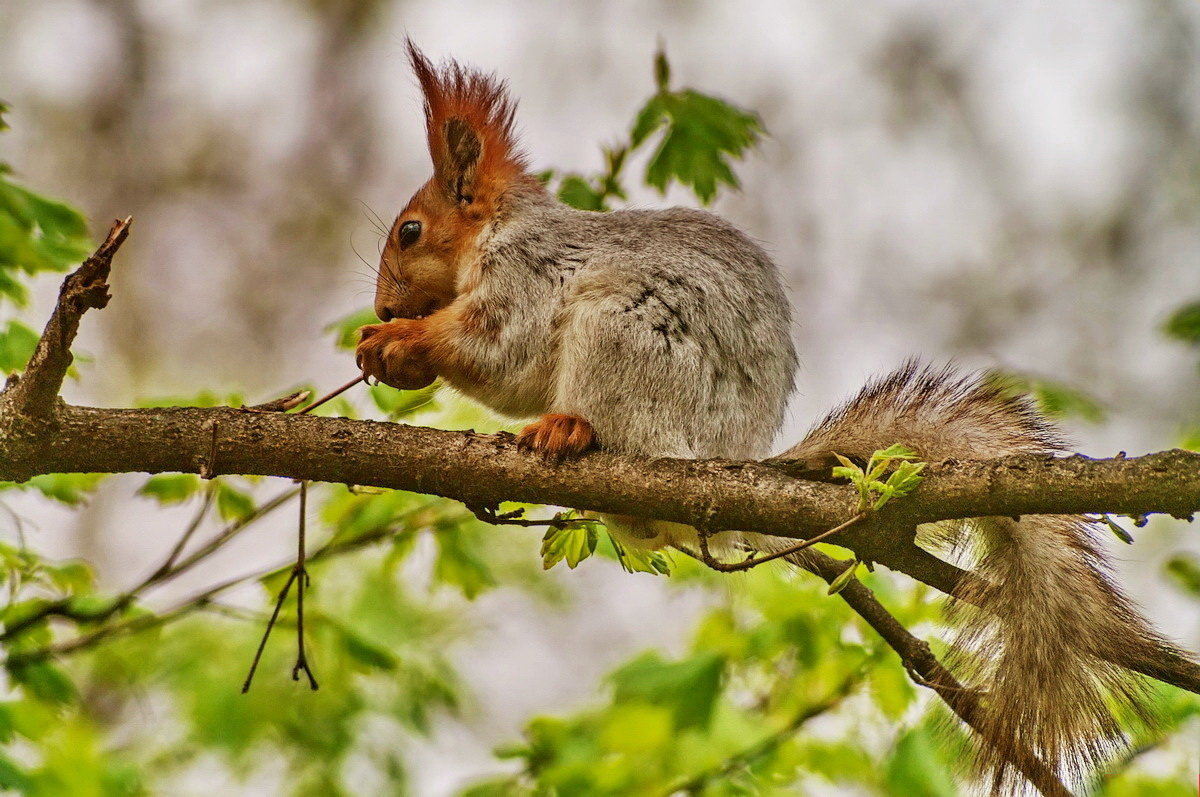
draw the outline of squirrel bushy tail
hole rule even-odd
[[[984,692],[985,717],[977,762],[995,793],[1019,792],[1026,785],[1011,763],[1014,749],[1034,751],[1065,780],[1076,782],[1105,765],[1125,741],[1114,711],[1152,720],[1142,679],[1108,660],[1119,650],[1149,646],[1170,650],[1107,577],[1107,560],[1092,534],[1094,524],[1073,516],[1025,516],[1020,519],[990,518],[937,526],[932,538],[978,557],[973,569],[978,578],[952,601],[951,616],[958,629],[947,663],[965,684]],[[857,396],[819,422],[784,458],[826,463],[832,452],[865,460],[874,451],[899,442],[916,450],[922,460],[981,459],[1021,453],[1061,452],[1066,442],[1027,397],[1015,396],[987,376],[922,365],[912,360],[893,373],[867,384]]]

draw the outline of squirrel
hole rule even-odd
[[[580,211],[560,203],[530,170],[515,133],[515,104],[501,80],[451,61],[436,66],[408,40],[408,57],[421,88],[433,174],[395,218],[380,258],[374,308],[382,323],[363,326],[356,359],[364,374],[399,389],[421,389],[440,377],[464,394],[510,417],[538,417],[517,436],[519,446],[552,458],[574,457],[594,447],[644,457],[763,459],[779,431],[797,367],[790,313],[777,268],[763,249],[730,223],[709,212],[691,209]],[[1149,720],[1151,713],[1143,681],[1104,655],[1125,644],[1171,651],[1108,578],[1106,560],[1085,518],[1027,515],[962,523],[940,531],[944,540],[980,550],[975,593],[954,596],[959,627],[948,663],[987,693],[978,766],[995,793],[1019,793],[1025,783],[1012,764],[1017,749],[1032,750],[1059,774],[1076,780],[1104,765],[1122,746],[1121,711]],[[864,460],[877,450],[901,442],[929,461],[1059,452],[1066,444],[1026,397],[1011,395],[983,377],[911,363],[869,384],[781,457],[821,463],[835,453]],[[620,542],[641,547],[692,547],[698,533],[685,525],[622,516],[605,520]]]

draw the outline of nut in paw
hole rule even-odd
[[[581,417],[562,414],[546,414],[537,421],[525,427],[517,437],[517,443],[520,448],[537,452],[547,457],[559,460],[579,455],[596,444],[595,433],[590,423]]]
[[[404,390],[411,390],[426,387],[434,381],[438,374],[428,359],[424,339],[424,330],[421,322],[407,319],[398,319],[387,323],[364,326],[360,330],[360,342],[356,351],[356,361],[364,374],[392,387]]]

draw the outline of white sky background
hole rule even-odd
[[[658,40],[666,42],[675,82],[726,97],[760,112],[772,137],[739,168],[744,191],[723,196],[715,208],[769,246],[790,288],[803,367],[785,438],[793,439],[823,410],[909,354],[1033,372],[1083,386],[1108,406],[1110,423],[1070,428],[1086,454],[1141,453],[1174,445],[1185,421],[1200,422],[1196,357],[1158,331],[1170,310],[1200,295],[1196,162],[1178,156],[1181,141],[1195,151],[1200,125],[1200,8],[1189,2],[816,2],[392,2],[333,66],[321,59],[330,35],[305,3],[264,0],[5,0],[0,6],[0,94],[14,106],[0,152],[31,185],[84,207],[98,236],[110,217],[133,213],[136,227],[116,272],[112,307],[86,318],[80,345],[96,357],[70,398],[104,405],[207,388],[263,400],[302,380],[332,387],[354,374],[350,356],[334,352],[321,327],[371,300],[352,246],[373,262],[377,241],[359,201],[389,220],[428,175],[416,90],[402,55],[406,33],[435,58],[450,56],[505,75],[520,103],[519,121],[535,166],[588,172],[600,168],[599,145],[621,138],[652,87],[651,58]],[[482,704],[472,728],[447,728],[413,767],[419,793],[439,794],[490,764],[489,747],[513,736],[528,714],[587,700],[599,675],[670,628],[685,629],[696,603],[655,581],[586,566],[563,577],[590,609],[589,637],[564,618],[551,624],[501,591],[483,600],[495,626],[461,657]],[[48,546],[97,558],[108,581],[124,584],[161,556],[181,518],[130,498],[139,480],[122,477],[81,518],[22,502]],[[1124,579],[1162,629],[1194,648],[1200,643],[1196,609],[1155,577],[1167,555],[1183,545],[1199,549],[1194,529],[1164,521],[1137,533],[1138,545],[1116,549]],[[146,53],[141,77],[130,78],[127,17],[138,18]],[[258,543],[228,561],[279,556],[291,544],[283,522],[273,544]],[[28,318],[41,324],[58,279],[47,279]],[[640,190],[634,204],[651,207],[689,199]]]

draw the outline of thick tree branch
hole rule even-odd
[[[0,441],[0,479],[22,481],[38,474],[56,472],[184,472],[220,474],[254,474],[402,489],[454,498],[475,507],[513,500],[668,519],[712,530],[753,529],[783,537],[806,538],[843,522],[857,512],[857,496],[844,485],[798,480],[766,464],[747,462],[672,460],[643,461],[600,452],[562,463],[547,462],[518,450],[511,435],[444,431],[391,423],[253,412],[231,408],[103,409],[63,405],[54,412],[55,426],[33,435],[6,434]],[[913,493],[839,536],[839,544],[862,550],[863,558],[885,562],[899,527],[907,536],[918,522],[993,515],[1167,512],[1181,516],[1200,510],[1200,453],[1172,450],[1134,458],[1099,459],[1018,456],[983,462],[940,463],[929,466],[925,482]],[[0,398],[0,429],[22,429],[28,423],[7,400]]]

